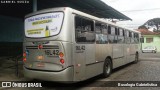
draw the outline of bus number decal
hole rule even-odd
[[[45,54],[48,56],[58,56],[59,54],[59,50],[45,50]]]
[[[83,53],[85,49],[85,46],[76,46],[76,53]]]

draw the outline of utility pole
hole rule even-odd
[[[36,12],[37,10],[37,0],[33,0],[33,12]]]

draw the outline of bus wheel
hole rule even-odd
[[[112,63],[110,59],[108,58],[107,58],[104,63],[103,70],[103,77],[107,78],[105,77],[107,77],[111,74],[112,70]]]
[[[139,59],[139,54],[137,52],[135,55],[135,59],[134,63],[137,63]]]

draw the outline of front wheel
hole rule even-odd
[[[134,63],[137,63],[139,59],[139,54],[137,53],[136,52],[135,59]]]
[[[105,77],[105,78],[109,76],[110,76],[110,75],[112,71],[112,63],[110,59],[108,58],[107,58],[104,63],[103,70],[103,77]]]

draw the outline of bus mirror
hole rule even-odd
[[[142,43],[144,43],[144,38],[142,36],[140,39],[141,44]]]

